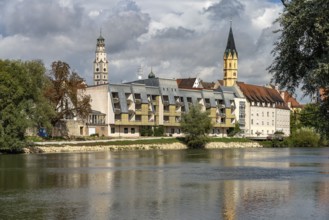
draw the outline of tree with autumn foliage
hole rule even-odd
[[[83,93],[87,86],[84,81],[76,72],[72,71],[70,67],[67,63],[60,61],[56,61],[52,63],[51,68],[48,75],[49,80],[49,84],[45,91],[45,95],[50,101],[55,109],[56,113],[55,117],[53,117],[51,121],[53,126],[56,126],[61,120],[66,119],[71,119],[75,118],[86,119],[91,111],[90,100],[90,96],[88,96]]]

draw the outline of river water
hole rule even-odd
[[[204,150],[170,150],[99,152],[55,154],[15,155],[0,155],[0,219],[121,219],[125,220],[136,219],[187,219],[281,219],[329,219],[329,148],[303,149],[246,149]]]

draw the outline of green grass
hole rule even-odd
[[[211,137],[209,142],[222,142],[226,143],[235,142],[253,142],[249,139],[245,138],[219,138]]]
[[[68,145],[74,146],[78,146],[82,145],[87,146],[97,146],[101,145],[106,146],[115,146],[134,145],[140,145],[161,144],[165,144],[180,143],[181,141],[180,139],[176,138],[168,138],[164,139],[162,138],[160,139],[149,139],[131,140],[120,140],[114,141],[100,142],[88,143],[70,144]]]

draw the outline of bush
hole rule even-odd
[[[157,126],[159,127],[154,127],[153,132],[154,132],[154,136],[159,137],[164,135],[164,126]]]
[[[300,128],[302,129],[298,129],[289,139],[288,142],[289,146],[294,147],[318,147],[320,143],[320,135],[315,132],[314,129],[308,128]]]
[[[187,146],[191,149],[202,148],[204,148],[209,141],[210,139],[206,136],[197,136],[192,138],[186,137],[184,142],[185,142]]]
[[[149,126],[142,126],[140,130],[140,136],[152,136],[153,134],[152,128]]]

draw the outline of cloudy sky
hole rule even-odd
[[[239,81],[262,85],[268,83],[271,77],[265,69],[272,61],[271,51],[273,47],[273,43],[278,36],[272,32],[278,27],[273,22],[278,16],[283,8],[279,0],[91,0],[0,0],[0,59],[20,59],[24,60],[41,59],[48,68],[53,61],[61,60],[70,64],[71,68],[85,78],[88,84],[92,83],[92,67],[95,55],[96,40],[100,34],[100,29],[105,40],[109,61],[109,80],[114,83],[136,79],[138,67],[142,65],[145,78],[153,67],[156,76],[168,78],[193,77],[197,76],[206,81],[212,81],[223,78],[223,53],[226,45],[231,19],[233,24],[233,30],[236,46],[239,53]]]

